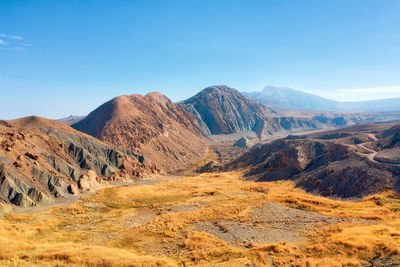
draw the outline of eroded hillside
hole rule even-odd
[[[331,131],[299,136],[290,136],[255,148],[228,164],[226,169],[245,169],[246,176],[265,181],[284,180],[290,179],[300,186],[311,192],[321,194],[325,196],[354,197],[360,197],[380,192],[387,187],[399,192],[400,171],[399,154],[400,129],[399,124],[375,124],[357,126]]]
[[[131,181],[158,171],[154,166],[145,163],[142,155],[110,147],[91,137],[77,131],[66,125],[39,117],[28,117],[12,121],[1,121],[0,126],[0,197],[2,201],[24,206],[28,206],[52,202],[54,197],[66,197],[83,192],[96,190],[107,185],[106,181],[125,180]]]

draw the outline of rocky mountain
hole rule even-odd
[[[54,197],[65,197],[82,192],[93,190],[107,185],[106,181],[117,180],[130,180],[140,178],[148,174],[158,172],[155,167],[145,163],[144,159],[141,155],[107,146],[99,141],[73,129],[69,126],[50,120],[38,117],[28,117],[11,121],[0,121],[0,200],[17,205],[28,206],[51,202]]]
[[[192,114],[173,102],[165,96],[159,93],[154,92],[144,96],[140,95],[126,95],[117,97],[105,103],[92,112],[84,119],[71,126],[74,128],[88,134],[101,140],[108,144],[121,148],[143,154],[146,158],[165,171],[171,171],[179,169],[202,159],[207,152],[208,148],[207,141],[202,134],[201,130]]]
[[[255,178],[262,181],[282,180],[291,179],[299,186],[308,191],[326,196],[351,197],[359,197],[379,192],[386,188],[391,188],[400,192],[400,124],[375,124],[373,125],[363,125],[300,136],[289,136],[261,146],[257,146],[237,159],[226,165],[228,170],[245,169],[245,176]]]
[[[309,118],[301,117],[288,117],[281,114],[268,107],[253,100],[245,96],[238,91],[225,85],[208,87],[194,96],[180,103],[180,105],[193,114],[205,135],[231,134],[244,133],[254,133],[261,138],[288,131],[299,131],[320,129],[324,126],[317,121]]]
[[[243,92],[243,94],[261,103],[275,108],[312,110],[327,111],[368,112],[377,112],[400,111],[400,98],[395,98],[378,100],[353,102],[341,102],[328,99],[312,94],[290,88],[282,87],[267,86],[261,92]]]

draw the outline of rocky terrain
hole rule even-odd
[[[399,160],[400,124],[376,124],[355,126],[338,130],[323,132],[300,136],[289,136],[264,145],[255,147],[237,159],[227,164],[227,169],[246,169],[245,176],[252,177],[262,181],[293,180],[299,186],[311,192],[327,196],[350,197],[360,197],[380,192],[385,189],[400,190],[400,167]]]
[[[27,117],[11,121],[0,121],[0,199],[4,202],[22,206],[29,206],[51,202],[54,197],[65,197],[83,192],[95,190],[107,185],[107,181],[117,181],[126,180],[130,181],[158,171],[155,167],[145,163],[142,155],[110,147],[91,137],[79,132],[64,124],[38,117]]]
[[[208,148],[207,141],[202,134],[201,130],[192,114],[173,102],[165,96],[159,93],[150,93],[144,96],[138,95],[126,95],[117,97],[102,105],[88,115],[84,120],[72,125],[72,127],[76,129],[99,139],[113,146],[143,154],[145,158],[153,163],[158,167],[166,172],[177,170],[201,160],[207,152]]]
[[[261,139],[280,133],[295,131],[303,131],[320,129],[325,126],[316,120],[304,117],[288,117],[273,110],[243,95],[238,91],[225,85],[208,87],[194,96],[180,103],[184,108],[193,114],[205,135],[234,134],[240,133],[247,134],[255,133]]]
[[[312,117],[312,119],[316,120],[321,123],[329,127],[336,127],[334,128],[365,124],[381,123],[400,122],[400,112],[377,112],[375,113],[363,112],[311,112],[313,113],[308,112]]]

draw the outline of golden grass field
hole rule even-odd
[[[291,181],[264,182],[244,181],[239,173],[214,173],[163,181],[153,185],[141,185],[128,187],[106,188],[66,208],[57,207],[47,211],[30,215],[7,214],[0,221],[0,265],[5,266],[184,266],[269,266],[273,264],[277,266],[359,266],[388,261],[394,263],[399,260],[400,246],[400,196],[390,191],[368,197],[358,202],[334,200],[308,194],[294,186]],[[249,214],[254,207],[260,207],[270,201],[285,206],[325,215],[343,218],[339,223],[315,225],[306,229],[299,229],[302,238],[295,242],[279,242],[263,244],[252,243],[246,245],[229,243],[209,233],[195,230],[192,226],[200,222],[212,222],[220,228],[224,227],[221,222],[227,221],[238,222],[252,226],[257,224]]]

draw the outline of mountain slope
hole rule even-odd
[[[77,194],[81,191],[93,190],[106,185],[105,180],[131,180],[156,171],[154,167],[144,163],[142,156],[110,147],[91,137],[79,132],[64,124],[38,117],[28,117],[12,121],[0,121],[0,200],[18,205],[27,206],[50,202],[55,197],[67,197],[71,194]]]
[[[298,185],[309,191],[327,196],[352,197],[360,197],[370,194],[377,193],[388,187],[400,192],[400,162],[399,158],[400,148],[400,124],[379,124],[377,125],[364,125],[301,136],[291,136],[255,148],[227,165],[227,169],[246,169],[246,176],[255,177],[260,180],[264,181],[292,179]]]
[[[73,128],[93,136],[109,144],[125,149],[140,152],[149,160],[164,170],[169,171],[175,170],[183,167],[188,164],[201,160],[207,151],[207,141],[202,137],[201,130],[192,115],[192,114],[172,102],[165,96],[159,93],[150,93],[145,96],[137,95],[126,95],[117,97],[105,103],[92,112],[84,119],[73,125]]]
[[[184,108],[193,113],[204,133],[208,135],[245,133],[254,132],[261,138],[285,131],[318,129],[323,126],[317,121],[307,118],[286,117],[267,107],[245,96],[238,91],[225,85],[208,87],[194,96],[180,103]]]
[[[278,108],[300,109],[307,110],[332,111],[373,112],[400,111],[400,98],[385,99],[369,101],[349,102],[341,102],[328,99],[312,94],[290,88],[282,87],[267,86],[260,92],[243,92],[243,94],[263,104]]]
[[[201,123],[206,126],[205,131],[211,134],[228,134],[240,132],[252,131],[260,121],[264,119],[266,115],[275,113],[274,111],[244,96],[238,91],[232,88],[225,86],[212,86],[203,90],[194,96],[184,101],[183,102],[187,109],[194,113]]]

